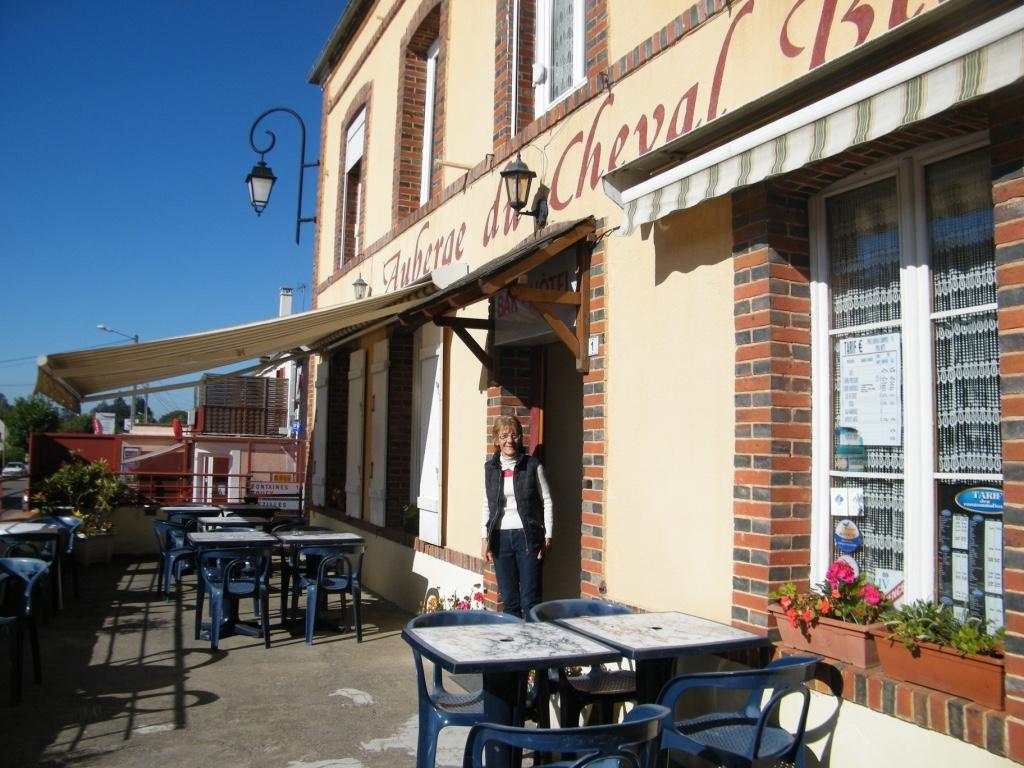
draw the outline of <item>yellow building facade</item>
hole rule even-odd
[[[514,412],[525,425],[527,447],[542,457],[555,501],[553,545],[545,573],[545,598],[592,596],[647,610],[679,610],[771,634],[768,593],[787,581],[818,582],[833,559],[847,557],[901,599],[938,599],[1007,627],[1005,708],[997,711],[850,667],[831,762],[838,767],[865,760],[864,734],[887,733],[886,751],[905,763],[992,765],[1024,760],[1020,518],[1018,367],[1024,226],[1023,21],[1021,3],[920,0],[703,0],[695,5],[617,0],[351,0],[315,63],[309,79],[324,90],[313,280],[316,308],[353,302],[353,284],[366,282],[370,299],[411,291],[378,320],[329,341],[310,365],[311,498],[314,522],[359,530],[368,539],[367,582],[382,597],[414,610],[428,588],[462,596],[479,583],[496,595],[493,574],[480,556],[483,471],[494,416]],[[547,222],[513,212],[500,173],[518,156],[536,175],[525,212],[545,202]],[[968,498],[985,496],[999,501],[973,526]]]

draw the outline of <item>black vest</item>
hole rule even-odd
[[[543,545],[546,534],[543,512],[543,498],[541,494],[536,471],[541,463],[535,458],[522,452],[513,470],[513,489],[519,513],[528,545],[532,549],[540,549]],[[493,552],[497,552],[501,521],[504,511],[502,505],[504,494],[504,479],[500,459],[500,452],[496,451],[485,464],[485,488],[489,512],[487,526],[488,548]]]

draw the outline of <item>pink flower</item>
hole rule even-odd
[[[829,568],[826,574],[826,579],[834,589],[838,587],[839,583],[852,584],[855,580],[855,576],[852,568],[847,562],[840,560],[836,560]]]
[[[874,586],[869,584],[864,586],[860,591],[860,595],[863,600],[870,605],[874,606],[880,604],[882,600],[882,596],[879,590]]]

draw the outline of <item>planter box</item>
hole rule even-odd
[[[879,659],[871,629],[881,625],[862,625],[821,617],[817,621],[814,626],[805,631],[802,626],[794,627],[790,624],[782,607],[774,604],[769,606],[769,613],[775,617],[783,643],[791,647],[865,668],[877,664]]]
[[[114,534],[108,533],[77,538],[74,545],[73,554],[77,563],[82,565],[101,564],[111,563],[114,549]]]
[[[877,628],[872,631],[884,674],[895,679],[924,686],[970,700],[992,709],[1003,709],[1004,695],[1004,659],[972,654],[963,654],[950,648],[929,643],[920,643],[918,649],[912,652],[899,641],[888,639],[885,628]]]

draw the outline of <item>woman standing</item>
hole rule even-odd
[[[540,461],[526,454],[522,446],[522,426],[515,416],[498,416],[491,429],[496,452],[484,465],[484,487],[482,555],[487,562],[493,562],[504,612],[522,617],[528,613],[531,607],[541,601],[543,560],[551,546],[553,508],[548,485]]]

